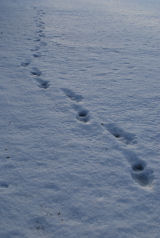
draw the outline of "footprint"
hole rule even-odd
[[[138,143],[136,142],[136,138],[135,134],[127,132],[122,129],[115,124],[113,123],[106,124],[102,123],[100,124],[105,127],[111,134],[122,142],[128,145],[129,144],[134,144]]]
[[[85,109],[81,109],[83,110],[80,110],[77,114],[76,118],[80,121],[85,122],[85,123],[89,121],[90,120],[89,111]]]
[[[43,30],[39,29],[41,30],[37,30],[37,33],[43,33]]]
[[[37,52],[38,53],[34,53],[33,56],[33,57],[37,58],[41,57],[41,53]]]
[[[33,41],[38,42],[42,41],[41,40],[41,39],[42,38],[38,37]]]
[[[147,168],[147,163],[143,160],[138,158],[138,156],[132,151],[126,150],[122,150],[123,153],[126,158],[130,164],[131,166],[131,176],[138,184],[142,186],[146,186],[151,185],[152,182],[154,178],[153,170],[149,168]]]
[[[9,187],[8,183],[4,182],[1,181],[0,184],[0,188],[8,188]]]
[[[81,102],[83,99],[83,97],[81,95],[77,94],[71,90],[66,88],[61,88],[63,92],[64,92],[66,96],[72,100],[77,102]]]
[[[40,48],[40,46],[36,46],[35,48],[31,49],[31,51],[35,52],[39,50]]]
[[[24,60],[22,63],[21,61],[21,66],[25,67],[29,65],[31,62],[31,60],[28,59]]]
[[[45,36],[45,34],[43,33],[39,33],[39,37],[41,38],[44,38]]]
[[[45,89],[49,88],[50,84],[49,85],[49,81],[38,78],[35,80],[37,81],[39,85],[37,85],[41,88]]]
[[[133,166],[132,164],[132,168],[131,175],[132,177],[135,181],[136,182],[140,185],[143,186],[147,186],[151,184],[154,178],[153,171],[150,169],[146,168],[146,167],[145,163],[141,162],[136,162]]]
[[[41,9],[40,11],[39,9],[39,14],[41,15],[45,15],[45,11]]]
[[[42,74],[40,70],[36,67],[33,67],[31,71],[31,74],[35,76],[40,76]]]

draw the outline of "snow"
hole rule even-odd
[[[0,0],[0,7],[0,115],[0,224],[0,238],[65,238],[89,238],[116,238],[159,238],[160,226],[160,176],[159,127],[160,95],[159,42],[160,38],[159,25],[160,20],[159,13],[160,4],[158,0],[137,0],[132,3],[128,0],[98,0],[45,0],[26,1],[18,0]]]

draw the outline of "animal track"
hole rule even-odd
[[[40,76],[42,73],[41,72],[37,67],[33,67],[31,73],[32,75],[36,76]]]
[[[136,144],[136,138],[135,134],[127,132],[120,128],[116,125],[113,123],[105,124],[101,123],[101,125],[105,127],[112,135],[124,143],[128,145],[129,144]]]
[[[68,98],[69,98],[74,101],[79,102],[83,100],[83,97],[81,95],[77,94],[71,90],[66,88],[62,88],[62,90]]]
[[[50,82],[45,80],[38,78],[35,80],[39,83],[39,87],[45,89],[49,88],[50,84],[48,83]]]

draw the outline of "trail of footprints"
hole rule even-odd
[[[131,166],[131,176],[134,180],[136,182],[143,187],[151,185],[153,181],[154,177],[152,169],[148,168],[147,167],[147,163],[143,160],[139,159],[135,153],[131,150],[130,151],[129,146],[132,145],[132,146],[137,144],[136,135],[132,133],[126,131],[121,128],[114,123],[101,123],[101,126],[114,138],[120,143],[119,147],[118,147],[120,150],[124,155]],[[73,107],[77,113],[76,118],[78,120],[84,123],[86,123],[90,121],[90,115],[89,111],[77,103],[81,102],[84,98],[79,94],[77,94],[71,90],[67,88],[61,88],[61,89],[70,100],[75,102],[78,104],[74,104]]]
[[[43,47],[44,47],[48,44],[44,41],[43,40],[45,37],[44,28],[45,30],[45,24],[42,19],[45,14],[46,13],[42,10],[38,10],[37,12],[37,16],[35,18],[36,27],[37,27],[36,33],[36,37],[34,40],[34,42],[38,43],[31,49],[33,59],[34,58],[37,59],[41,57],[42,55],[40,51],[42,46]],[[30,72],[39,87],[45,89],[49,88],[50,84],[49,81],[42,79],[42,71],[37,67],[32,67]],[[25,59],[22,63],[21,61],[21,66],[26,67],[30,65],[31,65],[32,61],[29,59]]]
[[[124,155],[130,164],[131,166],[131,176],[139,185],[143,186],[147,186],[151,184],[154,178],[152,169],[147,168],[147,163],[137,157],[135,153],[128,148],[131,144],[132,146],[137,144],[136,135],[132,133],[127,132],[118,126],[114,123],[101,123],[101,125],[112,137],[116,139],[116,141],[120,143],[119,149]],[[76,93],[70,89],[66,88],[60,88],[63,92],[70,100],[74,102],[73,108],[76,112],[76,118],[79,122],[84,123],[89,123],[91,118],[89,110],[82,107],[81,103],[83,99],[82,95]],[[46,46],[46,42],[42,40],[45,38],[44,28],[45,30],[45,24],[42,19],[42,17],[46,13],[42,10],[37,11],[36,24],[37,29],[36,34],[35,42],[38,44],[33,48],[31,49],[32,57],[36,59],[41,57],[40,48]],[[36,81],[39,87],[45,89],[49,88],[50,85],[49,81],[42,79],[42,73],[40,69],[36,67],[32,67],[30,72],[33,77]],[[26,58],[21,64],[21,66],[26,67],[30,65],[32,60]],[[0,183],[0,187],[4,187],[4,185]],[[122,147],[123,144],[123,150]]]

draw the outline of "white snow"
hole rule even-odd
[[[160,69],[159,65],[160,57],[160,33],[159,28],[160,18],[159,14],[160,4],[159,0],[137,0],[133,2],[126,0],[44,0],[0,0],[0,7],[0,238],[137,238],[159,238],[160,228],[160,153],[159,149],[160,133]]]

